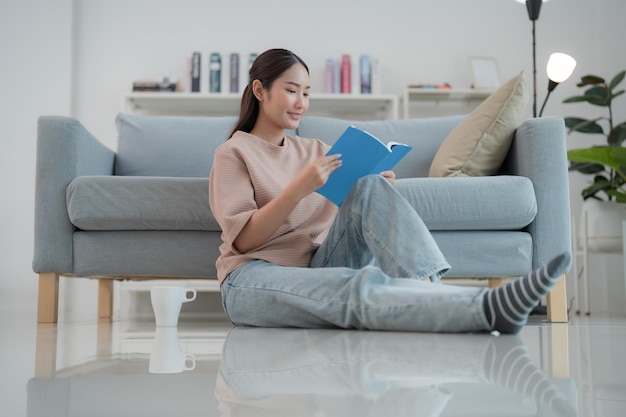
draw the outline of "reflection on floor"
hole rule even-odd
[[[0,379],[4,399],[0,404],[0,416],[91,416],[344,416],[579,416],[606,417],[626,415],[626,319],[573,318],[569,324],[549,325],[535,319],[517,336],[430,334],[327,330],[273,329],[234,327],[225,320],[198,321],[181,319],[178,328],[157,328],[149,319],[112,322],[67,321],[54,325],[36,325],[23,318],[3,316],[0,341],[3,375]]]

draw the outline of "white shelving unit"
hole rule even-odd
[[[404,92],[402,100],[403,108],[403,116],[405,119],[410,117],[410,104],[413,102],[433,102],[437,104],[441,102],[464,102],[471,106],[476,106],[494,92],[496,89],[441,89],[427,88],[407,87]]]
[[[239,111],[241,95],[229,93],[174,93],[142,92],[140,93],[130,93],[123,96],[122,101],[122,112],[158,115],[215,116],[237,116]],[[375,94],[310,94],[310,105],[307,115],[326,116],[356,120],[395,119],[399,118],[399,96],[393,95]]]

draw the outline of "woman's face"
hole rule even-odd
[[[261,119],[266,126],[278,129],[297,129],[300,120],[309,107],[309,102],[310,84],[309,75],[304,66],[298,63],[292,66],[276,79],[269,90],[263,90],[257,122]]]

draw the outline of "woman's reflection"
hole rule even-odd
[[[229,334],[224,347],[222,363],[217,379],[216,394],[222,416],[316,416],[340,417],[357,416],[440,416],[449,405],[461,415],[481,409],[488,410],[495,408],[519,412],[523,415],[576,416],[575,409],[534,364],[528,354],[526,347],[517,336],[462,335],[291,329],[278,329],[235,327]],[[463,401],[471,394],[470,401],[464,406],[474,408],[463,410]],[[460,401],[452,401],[456,394]]]

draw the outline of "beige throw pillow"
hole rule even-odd
[[[518,75],[501,86],[466,117],[446,138],[438,150],[431,164],[429,177],[471,176],[485,176],[494,174],[502,164],[509,150],[514,132],[523,120],[525,111],[528,101],[528,92],[523,71]]]

